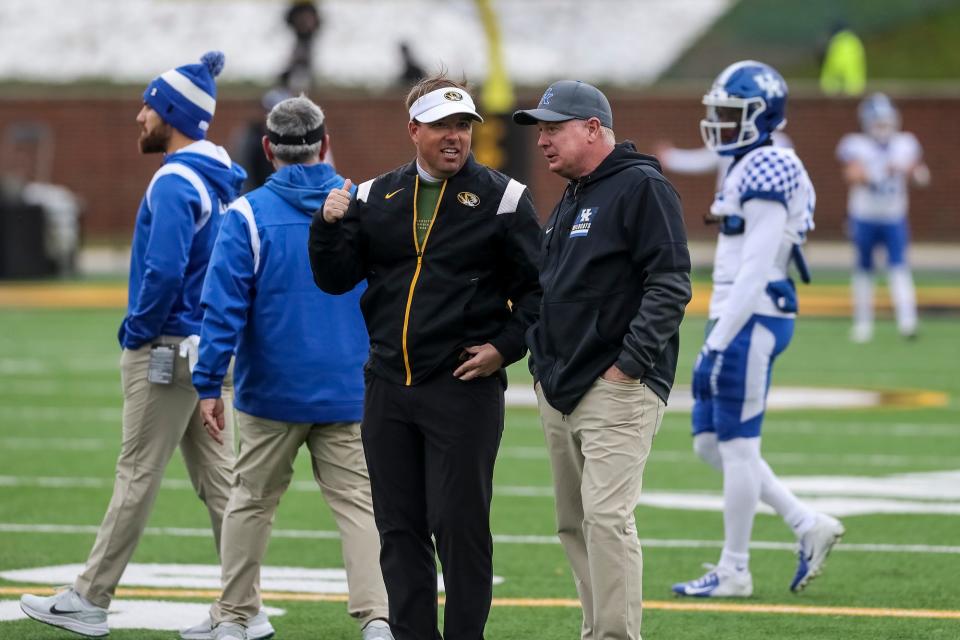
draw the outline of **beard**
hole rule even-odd
[[[166,152],[172,133],[172,129],[171,125],[165,123],[149,131],[141,132],[138,142],[141,154],[162,153]]]

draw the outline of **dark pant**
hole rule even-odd
[[[361,433],[371,482],[375,518],[382,542],[380,561],[387,592],[392,631],[397,640],[438,640],[436,563],[431,533],[435,541],[442,568],[446,595],[444,633],[445,640],[481,640],[492,599],[492,541],[489,524],[493,469],[504,423],[503,385],[497,376],[462,382],[445,372],[415,386],[398,386],[368,373]]]

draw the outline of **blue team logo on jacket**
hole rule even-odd
[[[570,238],[577,237],[586,236],[590,229],[594,217],[598,211],[599,207],[590,207],[581,209],[572,227],[570,234]]]

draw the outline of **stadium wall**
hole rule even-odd
[[[139,100],[0,98],[0,134],[4,147],[0,172],[9,175],[35,166],[32,150],[12,143],[9,134],[14,123],[43,123],[51,133],[49,180],[76,191],[85,204],[83,227],[86,240],[128,241],[139,200],[159,158],[138,155],[135,117],[140,107]],[[928,190],[914,190],[911,216],[914,236],[917,240],[960,241],[957,194],[960,183],[960,128],[945,125],[958,121],[960,99],[930,98],[898,98],[905,128],[916,133],[924,147],[933,178]],[[360,96],[319,99],[326,112],[338,171],[358,183],[411,159],[413,150],[406,133],[406,119],[399,95],[378,97]],[[833,151],[841,135],[857,128],[855,99],[794,98],[791,103],[787,130],[806,164],[818,192],[816,240],[843,238],[846,192]],[[618,139],[633,139],[642,151],[650,151],[658,140],[671,140],[679,146],[699,146],[698,122],[703,112],[697,96],[647,97],[610,92]],[[709,238],[715,233],[700,221],[712,197],[715,176],[670,176],[682,196],[691,238]],[[517,128],[512,133],[528,138],[528,178],[539,213],[545,217],[563,189],[563,180],[549,173],[535,148],[536,134],[533,127]],[[209,138],[229,148],[249,121],[263,116],[257,100],[221,98]],[[522,96],[521,104],[534,104],[539,96]]]

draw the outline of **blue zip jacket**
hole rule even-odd
[[[253,416],[287,422],[308,423],[360,421],[363,403],[363,366],[370,345],[358,301],[366,286],[365,281],[343,296],[325,294],[314,285],[308,254],[308,235],[313,212],[321,208],[330,190],[343,186],[344,179],[328,164],[282,166],[264,185],[234,202],[226,215],[213,252],[202,297],[204,314],[198,362],[192,377],[200,398],[219,398],[222,381],[235,349],[235,407]]]
[[[204,140],[193,143],[165,157],[163,166],[154,174],[138,209],[131,254],[127,312],[117,334],[122,348],[136,349],[162,335],[185,336],[199,334],[202,318],[200,297],[207,266],[226,206],[237,197],[247,173],[239,166],[233,163],[224,149]]]

